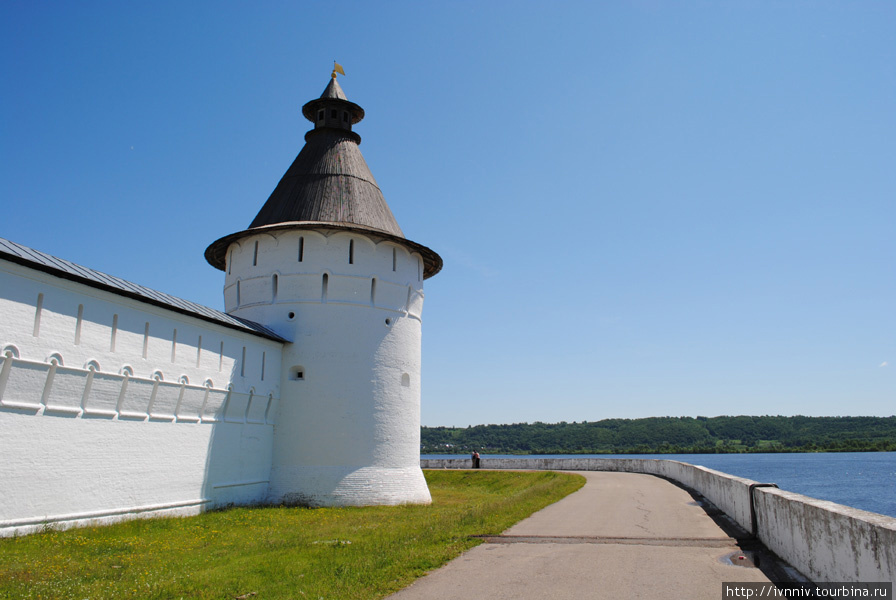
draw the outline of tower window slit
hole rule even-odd
[[[219,359],[218,370],[220,373],[223,369],[224,342],[222,341],[221,340],[220,344]]]
[[[348,122],[348,113],[344,111],[342,117],[343,122]]]
[[[265,377],[266,352],[263,351],[262,355],[261,376],[261,380],[263,381]]]
[[[304,238],[300,236],[299,240],[298,257],[298,262],[302,262],[303,260],[304,248]]]
[[[145,324],[143,345],[142,356],[143,359],[146,359],[148,355],[148,349],[149,335],[150,323],[146,322]]]
[[[253,266],[257,266],[258,254],[258,249],[259,243],[257,240],[254,245],[253,264]]]
[[[177,331],[176,327],[173,331],[172,339],[171,362],[174,363],[176,359],[177,336]]]
[[[396,248],[392,248],[392,271],[394,272],[396,271],[397,263],[397,252]]]
[[[376,278],[372,278],[371,280],[370,297],[370,303],[371,305],[375,305],[376,283]]]
[[[320,110],[319,112],[318,110],[318,120],[322,121],[323,120],[325,116],[325,112],[324,110]]]
[[[79,304],[78,308],[75,332],[74,345],[80,345],[81,330],[83,321],[84,304]]]
[[[116,341],[118,325],[118,314],[113,314],[112,328],[111,332],[110,347],[110,352],[115,352]]]
[[[197,357],[196,364],[197,368],[200,367],[201,362],[202,342],[202,336],[200,335],[198,336],[197,349]]]
[[[322,277],[322,302],[327,302],[328,285],[328,274],[324,273]]]
[[[273,274],[272,277],[272,299],[275,303],[277,301],[278,291],[278,286],[279,278],[277,274]]]
[[[243,377],[245,376],[246,350],[246,347],[244,346],[243,345],[242,350],[240,369],[240,376]]]
[[[354,252],[354,241],[350,239],[349,244],[349,264],[353,264]]]
[[[39,293],[37,299],[34,322],[33,333],[34,338],[39,336],[43,299],[44,297],[43,293]]]

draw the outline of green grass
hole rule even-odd
[[[494,534],[581,487],[585,479],[573,474],[545,472],[462,471],[425,471],[434,502],[429,506],[342,508],[297,508],[275,507],[236,508],[207,513],[196,517],[142,520],[101,527],[44,532],[23,537],[0,540],[0,598],[45,599],[123,598],[158,599],[180,598],[219,599],[234,598],[255,592],[252,600],[319,598],[358,599],[382,598],[480,542],[470,536]]]

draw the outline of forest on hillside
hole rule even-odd
[[[454,454],[475,451],[497,454],[634,454],[853,451],[896,451],[896,416],[882,417],[727,416],[699,417],[658,417],[635,419],[608,419],[594,422],[526,423],[469,426],[465,428],[443,427],[421,427],[421,454]]]

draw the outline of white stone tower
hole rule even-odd
[[[247,230],[221,238],[209,246],[205,254],[210,264],[226,272],[224,293],[226,313],[264,324],[288,340],[282,354],[281,400],[275,429],[268,500],[317,506],[428,503],[431,499],[419,465],[421,365],[421,317],[424,280],[440,271],[443,262],[437,253],[404,237],[359,150],[360,138],[351,128],[365,116],[362,107],[347,100],[334,74],[321,97],[304,104],[302,114],[315,125],[305,136],[306,144]]]

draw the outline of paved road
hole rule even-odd
[[[750,563],[735,558],[744,554],[736,540],[724,532],[690,494],[666,480],[643,474],[602,472],[580,472],[588,479],[584,488],[519,523],[393,595],[389,600],[443,600],[452,598],[538,600],[651,598],[656,599],[722,599],[722,582],[766,582],[770,580],[757,567],[732,565],[727,558],[733,554],[738,565]]]

